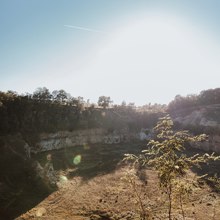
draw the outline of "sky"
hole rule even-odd
[[[47,87],[50,91],[63,89],[74,97],[82,96],[86,100],[96,103],[99,96],[110,96],[115,104],[120,104],[124,99],[127,103],[133,102],[137,105],[152,103],[168,104],[177,95],[197,94],[203,90],[220,87],[220,1],[216,0],[120,0],[9,0],[0,0],[0,91],[12,90],[21,93],[32,93],[39,87]]]

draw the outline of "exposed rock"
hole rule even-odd
[[[207,141],[205,141],[201,143],[194,144],[193,147],[207,151],[213,151],[219,153],[220,153],[220,135],[218,134],[220,130],[220,123],[219,119],[220,118],[215,115],[219,115],[220,109],[219,105],[211,105],[209,106],[203,107],[199,109],[195,109],[190,112],[191,113],[185,114],[183,110],[172,115],[174,122],[177,122],[185,128],[187,129],[191,127],[204,130],[209,130],[214,131],[216,132],[208,132],[210,133]]]
[[[211,127],[215,127],[220,128],[220,124],[217,123],[219,122],[212,120],[214,119],[208,118],[206,116],[207,111],[205,108],[201,108],[203,109],[197,110],[192,111],[189,115],[179,115],[173,119],[176,121],[185,126],[189,125],[198,126]]]
[[[201,143],[197,143],[192,146],[195,147],[195,148],[207,151],[213,151],[219,153],[220,153],[220,135],[209,135],[208,138],[208,140]]]
[[[35,213],[36,217],[40,217],[46,214],[46,209],[44,207],[40,207],[39,209],[38,207]]]
[[[211,127],[218,127],[219,126],[217,122],[212,120],[208,120],[207,118],[201,118],[200,123],[201,127],[202,126],[208,127],[206,126]]]
[[[41,134],[39,143],[37,143],[37,149],[39,152],[44,151],[59,149],[66,147],[71,147],[79,145],[83,145],[89,143],[93,144],[97,143],[101,143],[103,142],[103,138],[107,132],[103,129],[88,129],[86,130],[79,130],[70,132],[68,131],[62,131],[54,133],[48,134]]]
[[[109,144],[116,144],[120,143],[127,142],[134,139],[139,139],[136,134],[130,134],[129,132],[121,131],[110,133],[109,133],[104,129],[87,129],[83,130],[78,130],[70,132],[68,131],[61,131],[54,133],[47,134],[45,133],[40,135],[40,141],[37,143],[35,148],[31,148],[31,152],[34,153],[45,151],[54,150],[63,148],[67,147],[71,147],[88,144],[96,144],[100,143]]]
[[[115,144],[113,143],[117,144],[115,143],[120,143],[122,139],[121,139],[120,135],[109,135],[105,136],[103,140],[105,144]]]

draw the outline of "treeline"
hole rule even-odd
[[[205,106],[209,105],[220,104],[220,88],[214,88],[216,89],[212,89],[201,91],[199,95],[192,94],[192,95],[183,96],[177,95],[174,100],[169,103],[168,107],[168,111],[170,111],[171,112],[189,108],[192,108],[200,106]]]
[[[89,100],[84,101],[83,97],[73,97],[64,90],[56,90],[51,93],[47,88],[43,87],[44,88],[39,88],[32,94],[28,94],[20,95],[12,91],[4,92],[0,92],[0,134],[22,133],[23,135],[27,135],[45,132],[54,132],[62,130],[66,130],[70,131],[78,129],[97,128],[103,127],[111,131],[125,128],[131,130],[149,127],[150,128],[155,125],[159,117],[163,116],[165,107],[164,105],[147,105],[142,108],[137,109],[133,103],[129,103],[128,105],[124,102],[120,105],[112,105],[113,102],[110,97],[104,96],[100,96],[97,103],[89,103]]]
[[[6,93],[0,92],[0,119],[1,121],[0,126],[0,130],[1,134],[8,134],[16,132],[29,133],[52,131],[56,129],[69,128],[76,126],[79,109],[78,111],[79,106],[68,108],[66,106],[59,103],[53,102],[51,100],[34,98],[34,95],[19,95],[10,91]],[[69,115],[67,120],[66,115]],[[74,123],[70,123],[73,121],[74,119]]]
[[[36,89],[32,94],[23,94],[21,95],[13,91],[4,92],[0,92],[0,134],[9,134],[19,132],[25,134],[48,132],[55,132],[61,130],[66,130],[70,131],[78,129],[94,128],[98,128],[102,127],[111,130],[121,129],[126,128],[131,130],[143,128],[152,128],[156,123],[158,118],[168,113],[173,114],[173,113],[182,111],[187,112],[188,109],[190,113],[196,107],[220,104],[220,88],[205,90],[198,95],[191,95],[183,96],[177,95],[174,100],[169,103],[168,106],[159,104],[152,104],[150,103],[140,107],[136,107],[134,103],[127,103],[124,101],[120,104],[114,104],[110,97],[106,96],[100,96],[96,103],[90,103],[89,100],[85,101],[83,97],[74,97],[63,89],[50,92],[46,87]]]

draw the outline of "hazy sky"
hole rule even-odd
[[[99,96],[103,95],[110,96],[115,103],[120,103],[124,100],[128,102],[134,102],[138,105],[149,103],[169,103],[177,94],[185,95],[199,92],[206,89],[220,87],[220,0],[214,0],[142,0],[12,0],[0,0],[0,91],[12,90],[22,93],[27,92],[31,93],[38,87],[47,87],[51,92],[56,89],[64,89],[75,97],[83,96],[85,100],[89,99],[93,102],[97,102]]]

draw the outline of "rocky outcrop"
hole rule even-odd
[[[208,138],[208,140],[201,143],[201,142],[194,144],[192,146],[198,149],[205,150],[205,151],[209,151],[213,152],[220,153],[220,135],[209,135]]]
[[[67,147],[73,147],[78,145],[82,145],[90,143],[93,144],[97,143],[101,143],[103,142],[103,138],[106,134],[106,131],[102,129],[89,129],[85,130],[78,130],[70,132],[68,131],[60,131],[55,133],[45,134],[41,134],[39,139],[41,140],[36,144],[36,146],[35,151],[39,152],[40,151],[46,151],[59,149]]]
[[[179,123],[184,129],[191,130],[196,133],[208,133],[208,140],[204,142],[194,145],[194,147],[207,151],[213,151],[219,153],[220,153],[220,105],[215,104],[215,105],[204,106],[199,108],[191,109],[190,111],[182,109],[181,111],[178,111],[172,114],[171,114],[174,121],[175,122]]]
[[[132,133],[132,134],[127,131],[120,131],[109,133],[104,129],[96,128],[98,129],[90,129],[71,131],[73,132],[65,131],[61,131],[54,133],[47,134],[45,133],[40,135],[39,140],[35,147],[31,149],[32,153],[36,153],[44,151],[54,150],[63,148],[67,147],[71,147],[88,144],[96,144],[100,143],[107,144],[116,144],[126,142],[133,140],[137,138],[137,135]]]
[[[211,117],[207,117],[208,111],[208,109],[207,108],[203,108],[201,109],[192,111],[190,114],[186,115],[179,115],[175,117],[174,116],[174,121],[178,122],[184,126],[192,125],[195,126],[211,127],[220,128],[220,124],[215,120]]]

